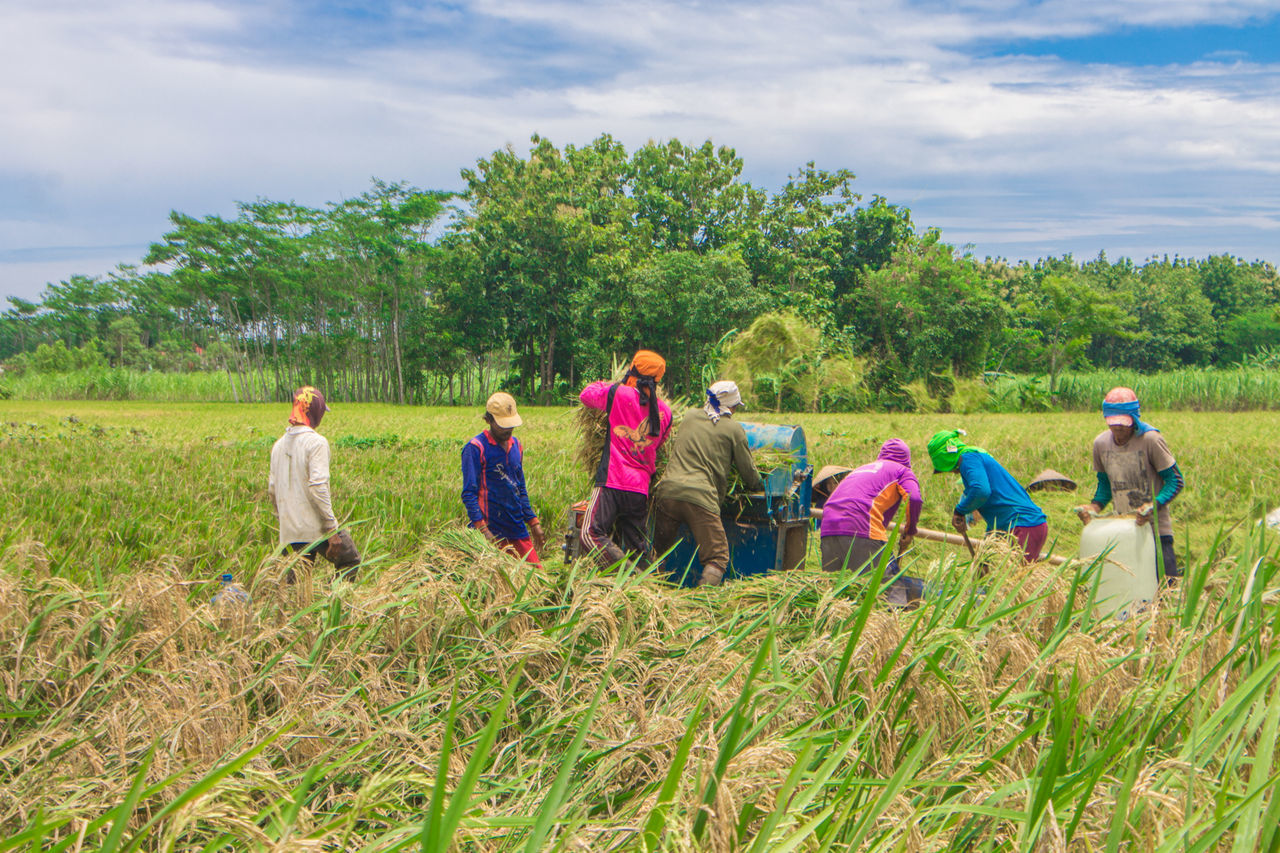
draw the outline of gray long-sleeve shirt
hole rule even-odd
[[[268,494],[279,520],[279,540],[281,544],[315,541],[338,527],[332,508],[329,487],[329,446],[327,440],[309,426],[289,426],[285,434],[274,444],[271,453]]]

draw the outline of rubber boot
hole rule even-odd
[[[698,586],[718,586],[723,583],[724,573],[722,568],[714,566],[704,567]]]

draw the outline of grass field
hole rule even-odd
[[[1189,581],[1149,611],[1125,621],[1095,621],[1077,570],[1018,566],[995,546],[985,576],[964,555],[922,543],[906,564],[941,592],[915,612],[886,611],[861,579],[816,572],[816,536],[807,570],[700,591],[674,591],[648,575],[591,572],[550,558],[541,572],[512,562],[461,528],[459,450],[481,424],[474,410],[336,405],[321,427],[332,443],[334,508],[350,521],[369,563],[358,583],[334,582],[323,568],[287,587],[265,493],[267,455],[288,411],[283,405],[0,402],[0,695],[0,849],[272,850],[504,849],[1280,850],[1276,626],[1277,536],[1252,524],[1263,508],[1280,505],[1280,463],[1272,449],[1280,415],[1149,412],[1178,458],[1188,486],[1174,506],[1177,544]],[[1096,414],[750,416],[806,426],[813,464],[861,464],[891,435],[909,441],[924,473],[923,442],[935,429],[959,425],[1024,481],[1049,466],[1079,480],[1079,492],[1043,496],[1057,552],[1074,552],[1080,529],[1069,508],[1092,496],[1087,447],[1103,424]],[[522,408],[530,492],[550,534],[587,485],[575,463],[570,410]],[[923,475],[926,526],[943,528],[961,488],[956,477]],[[250,615],[229,616],[207,605],[219,572],[232,571],[254,595]]]

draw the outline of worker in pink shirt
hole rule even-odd
[[[602,567],[612,566],[630,555],[647,565],[651,551],[647,533],[647,506],[651,482],[655,472],[658,449],[667,437],[672,421],[671,408],[658,398],[657,385],[665,374],[665,361],[659,354],[647,350],[636,352],[623,382],[613,383],[602,381],[591,383],[579,394],[583,405],[606,412],[608,429],[605,446],[596,473],[595,484],[581,528],[581,541],[584,553],[592,554]]]

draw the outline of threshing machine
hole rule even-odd
[[[807,549],[814,472],[808,460],[804,431],[802,427],[742,422],[751,451],[766,448],[782,450],[790,454],[791,463],[761,474],[765,487],[763,491],[747,495],[744,501],[730,504],[721,514],[730,548],[730,561],[726,579],[796,568],[803,563]],[[668,556],[665,564],[674,582],[683,586],[695,586],[701,575],[701,566],[696,556],[696,547],[686,528],[682,528],[681,541]]]

